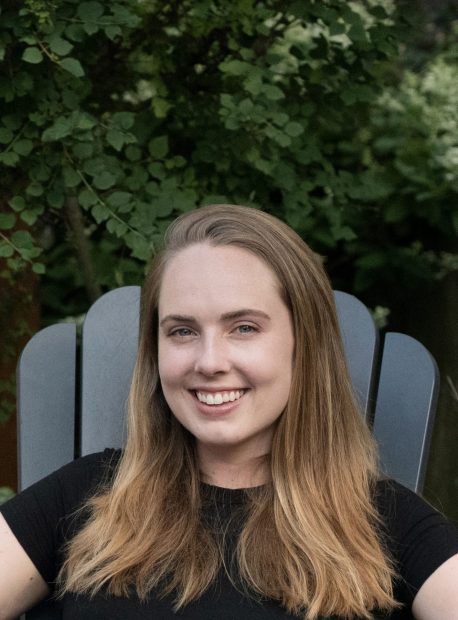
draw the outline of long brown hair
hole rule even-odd
[[[392,592],[393,568],[380,540],[378,516],[373,503],[374,487],[378,474],[375,444],[356,405],[345,362],[331,287],[319,259],[293,230],[277,219],[259,210],[233,205],[211,205],[183,215],[173,223],[166,234],[164,247],[157,255],[144,285],[139,349],[130,393],[127,443],[111,486],[88,501],[91,517],[69,545],[67,557],[60,575],[63,590],[93,595],[103,587],[115,595],[127,595],[132,585],[143,600],[154,587],[163,595],[174,594],[176,610],[198,598],[214,580],[222,563],[221,540],[201,522],[201,488],[193,438],[172,415],[162,394],[157,361],[158,303],[164,266],[173,255],[192,244],[236,245],[254,253],[268,264],[278,279],[284,301],[291,314],[295,340],[294,366],[289,400],[275,430],[270,460],[271,482],[251,493],[248,510],[237,545],[236,555],[239,577],[249,592],[277,600],[290,612],[311,620],[323,615],[371,617],[372,609],[388,610],[396,606]]]

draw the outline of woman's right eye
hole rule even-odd
[[[178,328],[174,329],[170,332],[169,336],[175,336],[181,338],[183,338],[188,337],[193,335],[193,331],[191,329],[182,327],[184,328]]]

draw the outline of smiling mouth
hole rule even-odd
[[[239,400],[244,394],[246,390],[234,390],[232,391],[227,391],[215,392],[211,393],[199,391],[194,391],[194,393],[200,402],[209,405],[220,405],[225,403],[232,402]]]

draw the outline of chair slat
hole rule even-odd
[[[125,407],[137,349],[140,308],[140,287],[130,286],[110,291],[95,302],[87,314],[83,327],[81,361],[82,366],[81,403],[81,454],[83,455],[102,450],[106,447],[121,447],[124,443],[125,428],[124,430]]]
[[[384,345],[374,421],[374,433],[380,447],[382,466],[386,474],[415,491],[422,491],[439,389],[439,373],[435,360],[423,345],[409,336],[395,332],[386,334]]]
[[[334,292],[341,334],[349,371],[353,386],[360,405],[366,418],[370,419],[373,405],[373,391],[376,375],[379,340],[377,328],[367,307],[353,295],[339,291]]]
[[[56,324],[40,331],[28,342],[19,359],[17,372],[18,386],[18,451],[19,469],[18,473],[19,489],[23,489],[70,461],[74,458],[75,383],[76,347],[76,328],[74,324]]]

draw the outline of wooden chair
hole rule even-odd
[[[132,286],[116,289],[104,295],[89,309],[83,325],[81,348],[77,348],[76,325],[67,323],[53,325],[38,332],[25,347],[18,365],[18,436],[19,488],[23,489],[78,456],[102,450],[106,447],[121,447],[125,439],[124,419],[125,407],[137,346],[140,298],[140,288]],[[377,330],[368,309],[354,296],[336,291],[335,296],[342,336],[352,381],[364,415],[372,424],[380,449],[384,472],[415,491],[422,489],[438,392],[438,371],[434,359],[419,342],[404,334],[386,333],[382,347]],[[27,615],[28,620],[59,618],[45,602]]]

